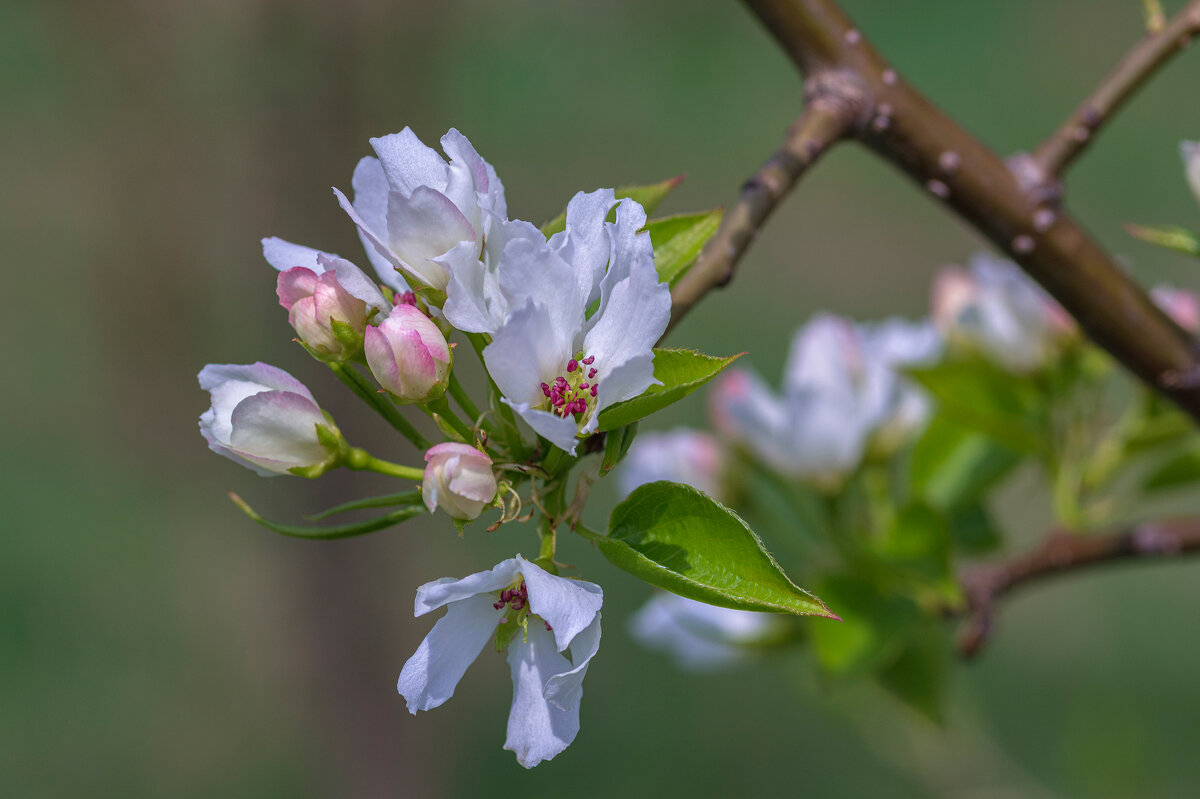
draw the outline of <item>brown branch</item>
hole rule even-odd
[[[832,0],[744,0],[812,83],[826,86],[826,97],[846,90],[860,111],[854,135],[905,172],[936,200],[946,204],[1025,269],[1078,320],[1085,333],[1138,376],[1200,421],[1200,343],[1173,323],[1077,222],[1060,211],[1029,155],[1007,164],[903,80]]]
[[[1105,564],[1138,561],[1200,553],[1200,520],[1191,520],[1147,523],[1118,533],[1105,535],[1085,535],[1056,531],[1035,549],[1000,562],[972,567],[959,576],[967,601],[966,617],[960,632],[957,647],[961,656],[968,658],[978,654],[987,641],[991,631],[997,602],[1018,586]]]
[[[797,181],[830,145],[844,136],[853,124],[857,110],[854,104],[844,101],[841,96],[824,96],[817,94],[810,97],[804,111],[791,128],[785,142],[744,185],[737,201],[724,216],[721,226],[688,272],[672,289],[671,328],[710,290],[727,284],[732,278],[736,266],[752,242],[757,231]]]
[[[1036,149],[1032,157],[1034,163],[1048,182],[1059,178],[1068,166],[1083,152],[1099,131],[1148,80],[1175,55],[1185,48],[1200,31],[1200,0],[1193,0],[1159,29],[1148,34],[1138,43],[1056,132]]]

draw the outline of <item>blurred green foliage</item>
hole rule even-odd
[[[0,144],[6,174],[0,194],[0,240],[6,243],[5,475],[0,492],[0,784],[10,796],[231,797],[570,795],[968,795],[1128,797],[1194,795],[1199,639],[1192,629],[1200,583],[1188,563],[1107,572],[1032,591],[1007,605],[991,650],[955,681],[944,728],[936,729],[871,689],[829,689],[803,657],[751,671],[681,679],[665,659],[635,649],[621,627],[646,590],[578,543],[564,554],[607,588],[605,646],[589,676],[579,741],[557,760],[527,774],[500,748],[509,688],[504,668],[474,669],[448,706],[413,719],[392,687],[400,666],[429,626],[409,616],[414,587],[428,579],[485,567],[528,541],[476,533],[469,550],[442,525],[422,524],[351,542],[286,541],[250,524],[224,497],[234,487],[272,517],[312,512],[351,496],[343,479],[261,481],[206,452],[194,424],[206,401],[193,376],[206,361],[272,361],[303,378],[356,441],[382,432],[295,344],[257,248],[260,236],[279,235],[361,260],[359,243],[325,187],[346,186],[369,137],[410,125],[427,140],[456,125],[497,168],[517,216],[550,219],[576,190],[690,174],[660,213],[722,205],[777,143],[799,104],[799,78],[739,4],[626,1],[604,3],[245,0],[15,3],[0,5]],[[793,327],[819,307],[866,317],[923,311],[931,273],[980,245],[973,235],[862,150],[847,146],[822,163],[761,235],[733,287],[701,305],[667,342],[725,354],[745,350],[764,373],[776,373]],[[1005,152],[1029,147],[1054,127],[1141,32],[1141,10],[1135,0],[847,1],[845,6],[902,72],[990,144]],[[1070,176],[1071,205],[1141,279],[1197,286],[1193,263],[1127,238],[1122,223],[1145,219],[1195,228],[1196,208],[1178,167],[1177,140],[1198,137],[1200,61],[1186,53],[1127,110]],[[993,511],[1012,529],[1035,535],[1048,517],[1049,500],[1022,480]],[[898,661],[893,679],[917,696],[927,671],[919,651]],[[704,402],[693,397],[660,421],[701,422]],[[777,543],[783,563],[804,555],[800,540]]]

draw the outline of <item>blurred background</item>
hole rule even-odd
[[[429,144],[455,125],[500,172],[513,217],[548,219],[578,190],[689,174],[664,213],[723,205],[779,141],[799,106],[799,77],[738,2],[510,0],[338,0],[18,0],[0,5],[0,230],[5,266],[4,480],[0,481],[0,788],[7,797],[193,797],[758,796],[1179,797],[1196,795],[1200,564],[1160,565],[1093,574],[1025,591],[1005,607],[993,644],[979,662],[953,670],[949,717],[939,728],[871,689],[826,686],[803,656],[718,675],[680,677],[667,660],[633,645],[625,623],[649,591],[576,540],[562,554],[606,587],[605,644],[588,677],[580,737],[559,759],[526,773],[502,747],[510,686],[506,667],[485,653],[444,708],[412,718],[393,687],[399,669],[431,624],[411,617],[413,590],[428,579],[480,570],[534,541],[524,531],[456,535],[439,517],[368,537],[329,543],[286,540],[249,523],[224,496],[232,488],[271,516],[288,519],[389,484],[359,475],[265,481],[208,452],[195,426],[208,401],[194,377],[205,362],[271,361],[305,380],[352,441],[409,463],[418,459],[294,343],[257,240],[273,234],[366,262],[354,232],[327,187],[346,187],[369,138],[410,126]],[[763,232],[730,290],[709,297],[670,340],[720,355],[748,349],[752,364],[772,380],[779,374],[791,329],[821,307],[865,318],[925,313],[931,274],[982,245],[973,234],[862,149],[847,145],[823,161]],[[1138,0],[846,0],[859,25],[915,84],[1004,154],[1032,146],[1070,111],[1143,29]],[[1194,265],[1126,237],[1123,221],[1195,225],[1199,211],[1183,180],[1177,141],[1200,136],[1200,58],[1190,52],[1157,79],[1070,175],[1070,205],[1139,278],[1200,288]],[[1015,546],[1036,535],[1048,517],[1047,504],[1028,480],[1001,507]],[[704,398],[697,395],[663,415],[658,426],[704,422]],[[613,502],[611,488],[593,500],[599,519]]]

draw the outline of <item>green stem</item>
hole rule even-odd
[[[429,401],[424,407],[427,413],[435,413],[468,443],[473,443],[474,435],[470,427],[455,414],[444,394],[437,399]]]
[[[417,467],[410,467],[396,464],[376,458],[360,448],[350,447],[347,453],[345,461],[346,467],[355,470],[371,471],[395,477],[421,482],[424,476],[424,470]]]
[[[459,406],[475,424],[481,417],[480,411],[465,391],[455,374],[452,370],[449,376],[449,392]]]
[[[423,451],[433,446],[400,412],[387,397],[379,393],[353,366],[337,363],[327,363],[334,374],[357,395],[380,414],[389,424],[411,442],[418,449]]]
[[[553,563],[556,551],[556,528],[551,525],[549,519],[543,518],[539,524],[539,534],[541,538],[539,554],[537,559]]]
[[[573,532],[586,540],[596,543],[605,540],[608,536],[593,531],[582,524],[577,522],[572,529]]]

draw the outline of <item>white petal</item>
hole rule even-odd
[[[448,197],[437,190],[424,186],[417,186],[408,197],[398,192],[389,193],[387,223],[389,249],[412,270],[418,273],[429,284],[444,290],[447,283],[447,276],[444,269],[430,260],[444,254],[462,241],[475,241],[478,247],[482,236]]]
[[[489,176],[486,164],[466,138],[458,131],[452,128],[441,139],[442,148],[450,159],[447,185],[444,192],[465,216],[474,229],[482,233],[482,218],[479,203],[480,195],[487,196]]]
[[[202,389],[210,391],[225,381],[240,381],[258,384],[264,390],[270,389],[288,391],[307,397],[315,403],[315,399],[304,384],[280,368],[261,362],[246,365],[228,364],[207,364],[198,375],[199,382]]]
[[[464,599],[478,594],[501,590],[513,582],[521,572],[519,562],[514,557],[501,562],[490,570],[476,573],[460,579],[444,578],[422,585],[417,591],[413,615],[418,617],[434,610],[448,603]]]
[[[617,223],[606,225],[611,241],[612,253],[607,272],[603,277],[600,288],[600,305],[594,319],[605,312],[612,295],[614,287],[632,275],[639,275],[643,285],[649,282],[657,282],[658,278],[654,263],[653,247],[648,233],[643,229],[646,221],[644,209],[633,200],[624,199],[617,209]]]
[[[604,372],[599,386],[596,409],[582,432],[589,433],[597,429],[600,412],[614,404],[640,395],[653,384],[661,383],[654,378],[653,353],[646,352],[631,359],[612,370]]]
[[[601,614],[597,613],[592,622],[573,639],[570,645],[570,653],[573,666],[569,671],[555,675],[548,680],[545,689],[545,695],[550,704],[561,710],[577,712],[582,698],[582,685],[589,663],[598,651],[601,635]]]
[[[571,343],[574,331],[555,327],[549,310],[530,301],[510,316],[509,320],[495,333],[493,341],[483,352],[488,371],[505,397],[518,404],[533,405],[545,400],[539,384],[550,381],[565,367],[572,356]]]
[[[393,252],[386,238],[387,233],[386,228],[380,229],[372,227],[362,218],[354,207],[340,190],[334,187],[333,191],[341,207],[357,226],[365,247],[390,264],[395,269],[399,269],[406,278],[410,278],[419,287],[427,284],[422,275],[416,273]],[[385,284],[391,285],[385,270],[377,267],[377,271]]]
[[[379,160],[373,157],[364,157],[357,165],[353,174],[354,208],[367,227],[382,236],[387,229],[387,200],[390,188]],[[368,236],[360,228],[359,235],[369,260],[383,283],[402,294],[410,288],[388,258],[381,254]]]
[[[503,320],[495,320],[490,311],[485,289],[486,266],[479,258],[478,248],[473,241],[463,241],[446,253],[433,260],[444,268],[450,277],[447,286],[447,299],[442,309],[446,318],[453,326],[462,331],[476,333],[491,333]]]
[[[560,256],[577,270],[582,290],[589,306],[599,295],[600,284],[612,254],[612,243],[606,222],[607,214],[616,203],[612,189],[600,189],[589,193],[579,192],[568,202],[565,229],[550,240],[551,247],[559,252]]]
[[[521,237],[514,239],[505,246],[498,272],[498,286],[508,308],[520,308],[530,301],[549,311],[550,326],[556,331],[576,331],[581,327],[586,309],[586,292],[581,292],[572,267],[549,248],[545,241]],[[563,359],[558,368],[566,365]]]
[[[379,157],[381,165],[392,190],[409,194],[419,186],[427,186],[439,191],[445,189],[447,181],[447,164],[436,151],[422,143],[408,126],[399,133],[369,140]]]
[[[504,189],[493,167],[481,157],[465,136],[452,127],[441,139],[442,148],[452,160],[461,160],[470,165],[481,209],[494,213],[501,219],[506,218],[507,212]]]
[[[531,408],[528,403],[515,403],[504,397],[502,401],[514,409],[521,418],[538,434],[573,456],[577,448],[579,428],[574,418],[563,418],[546,411]]]
[[[602,307],[593,318],[591,328],[584,338],[583,349],[589,355],[595,356],[602,392],[609,375],[609,371],[626,362],[650,353],[652,348],[664,332],[669,321],[671,304],[669,287],[664,283],[659,283],[651,265],[649,271],[638,269],[613,287],[606,307]]]
[[[304,246],[295,244],[276,237],[269,237],[261,240],[264,257],[272,267],[280,271],[299,266],[307,268],[318,274],[324,271],[319,262],[321,256],[333,258],[339,258],[337,256]]]
[[[794,335],[785,369],[784,387],[785,393],[812,390],[828,393],[838,393],[849,400],[853,393],[853,374],[861,372],[863,360],[861,345],[854,324],[849,320],[832,314],[820,313],[815,316]]]
[[[527,585],[530,608],[552,626],[558,651],[563,651],[582,630],[590,625],[600,610],[603,602],[603,593],[600,587],[592,583],[555,576],[519,556],[517,560]]]
[[[297,394],[281,391],[269,391],[258,393],[240,402],[231,415],[232,430],[228,446],[242,457],[268,467],[274,464],[282,465],[284,470],[291,467],[315,465],[327,459],[329,452],[316,436],[315,425],[328,425],[319,408],[310,400]]]
[[[379,313],[378,319],[385,318],[392,307],[387,301],[377,285],[361,270],[350,261],[339,258],[331,258],[322,254],[317,260],[325,270],[334,272],[340,285],[351,295],[364,302],[369,310],[376,309]]]
[[[469,597],[452,603],[443,617],[439,619],[412,657],[405,663],[397,682],[398,692],[404,696],[410,713],[436,708],[451,698],[458,683],[492,636],[505,612],[505,608],[495,609],[492,604],[497,600],[490,595]]]
[[[1182,141],[1180,147],[1181,155],[1184,161],[1186,176],[1190,186],[1197,199],[1200,200],[1200,142],[1190,141]]]
[[[507,735],[504,748],[514,752],[521,766],[531,768],[543,761],[552,759],[573,741],[579,730],[578,703],[565,710],[549,703],[545,696],[545,686],[553,676],[570,671],[572,664],[555,650],[553,637],[538,624],[530,623],[526,641],[517,636],[509,646],[507,656],[513,678],[513,699],[507,726]]]

